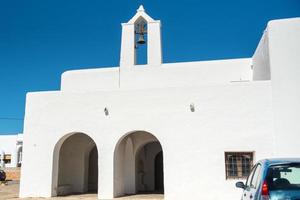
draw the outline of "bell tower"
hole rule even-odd
[[[146,59],[147,62],[146,65],[151,66],[158,66],[162,64],[162,59],[161,36],[161,25],[159,20],[155,20],[150,17],[145,11],[142,4],[138,9],[134,17],[126,23],[122,23],[122,36],[121,45],[120,68],[128,68],[132,67],[137,64],[138,56],[141,56],[136,52],[145,44],[147,48]]]

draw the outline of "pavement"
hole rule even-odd
[[[0,200],[97,200],[97,194],[89,194],[73,195],[62,197],[42,198],[24,198],[22,199],[18,198],[19,188],[19,182],[17,181],[10,181],[5,185],[0,185]],[[117,198],[114,199],[116,200],[163,200],[163,195],[161,194],[141,194],[137,195],[134,195]]]

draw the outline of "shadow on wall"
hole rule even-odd
[[[163,158],[163,153],[161,145],[157,138],[151,134],[147,132],[143,131],[137,131],[126,135],[120,139],[116,146],[114,154],[114,197],[117,197],[141,193],[164,193]]]
[[[143,193],[157,193],[164,194],[163,152],[162,147],[156,136],[144,131],[136,131],[125,135],[120,139],[115,148],[114,155],[114,197]],[[97,192],[98,188],[98,150],[96,145],[92,138],[83,133],[73,133],[65,136],[55,146],[53,157],[53,173],[52,196],[63,196],[73,194],[77,194]]]
[[[74,133],[66,138],[62,138],[55,147],[54,153],[53,180],[53,192],[52,196],[61,196],[73,194],[78,194],[92,192],[97,192],[98,186],[98,152],[97,147],[94,141],[87,135],[83,133]]]

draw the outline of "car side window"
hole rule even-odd
[[[257,166],[254,173],[250,183],[250,187],[252,188],[256,188],[258,184],[261,174],[261,164],[257,164]]]
[[[250,183],[252,179],[254,173],[257,166],[256,164],[252,169],[247,179],[246,183],[246,187],[250,187]]]

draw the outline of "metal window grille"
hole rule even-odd
[[[11,154],[6,154],[5,153],[4,158],[3,160],[5,164],[10,164],[11,162]]]
[[[251,169],[253,166],[253,152],[225,152],[225,163],[226,175],[226,179],[233,179],[246,178],[250,173]]]

